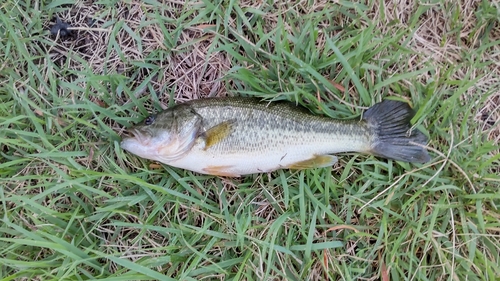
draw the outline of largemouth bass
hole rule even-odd
[[[243,175],[274,171],[280,169],[305,169],[317,167],[325,167],[333,165],[338,158],[330,154],[344,152],[358,152],[406,162],[428,162],[430,158],[425,148],[421,146],[426,144],[427,138],[423,133],[417,130],[410,131],[410,121],[414,113],[407,103],[386,100],[373,106],[365,112],[361,121],[344,121],[314,115],[305,109],[288,102],[278,102],[270,103],[251,98],[233,97],[235,98],[209,98],[190,101],[173,107],[151,116],[128,130],[133,136],[125,137],[121,143],[122,148],[143,158],[159,161],[168,165],[205,174],[236,177]]]

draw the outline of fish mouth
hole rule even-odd
[[[134,139],[135,140],[143,145],[147,145],[150,141],[150,137],[146,134],[137,129],[132,127],[125,130],[123,136],[124,136],[124,140],[130,139]]]

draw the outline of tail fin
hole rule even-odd
[[[410,121],[414,115],[414,112],[407,103],[396,101],[387,100],[374,105],[365,112],[363,118],[368,124],[375,134],[371,147],[370,153],[379,156],[400,161],[424,163],[430,160],[427,150],[423,147],[412,144],[411,142],[423,145],[427,144],[427,137],[420,131],[416,130],[410,131]]]

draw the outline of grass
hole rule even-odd
[[[0,6],[0,280],[477,280],[498,280],[500,276],[500,144],[500,42],[499,7],[497,2],[465,0],[458,4],[448,1],[300,1],[162,1],[78,1],[7,1]],[[140,159],[119,149],[121,130],[152,112],[192,98],[245,94],[271,100],[291,100],[321,114],[337,118],[353,118],[374,103],[388,96],[410,102],[418,110],[413,122],[430,136],[431,163],[413,165],[353,154],[343,154],[335,167],[294,172],[286,170],[240,178],[224,178],[201,175]],[[76,27],[73,37],[63,38],[49,35],[56,16]]]

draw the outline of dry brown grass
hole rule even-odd
[[[142,68],[139,73],[135,73],[136,64],[144,61],[158,50],[163,50],[169,52],[169,56],[156,59],[156,63],[162,70],[151,79],[150,83],[162,102],[163,107],[167,106],[169,99],[169,94],[165,91],[175,88],[174,99],[180,101],[210,96],[223,96],[227,94],[225,87],[220,80],[230,67],[230,60],[224,52],[208,50],[214,47],[214,36],[203,32],[201,28],[194,27],[181,29],[174,47],[165,46],[164,30],[174,33],[179,27],[174,24],[165,23],[161,27],[153,15],[158,8],[138,1],[118,1],[113,10],[103,9],[102,5],[96,4],[91,1],[82,1],[70,9],[56,15],[64,22],[69,23],[73,29],[73,37],[59,38],[58,47],[50,50],[52,59],[59,65],[66,64],[68,69],[80,70],[86,67],[90,67],[95,75],[120,74],[134,78],[134,83],[131,87],[137,87],[151,74],[149,68]],[[185,10],[194,9],[189,2],[177,1],[163,1],[163,16],[175,19],[180,18]],[[85,65],[78,61],[73,60],[67,55],[71,52],[75,52],[85,59]],[[129,29],[120,28],[113,37],[114,28],[110,23],[121,23]],[[146,86],[136,90],[136,98],[146,93]],[[116,41],[115,48],[109,48],[112,38]],[[48,27],[54,23],[55,18],[44,24]],[[101,10],[112,11],[102,15]],[[79,77],[62,77],[66,79],[76,79]],[[86,87],[85,83],[81,83],[82,88]],[[197,15],[193,14],[191,18]]]
[[[426,73],[420,75],[420,82],[426,84],[431,80],[437,80],[445,77],[459,81],[464,79],[473,80],[477,79],[477,83],[466,91],[461,97],[462,104],[466,104],[468,100],[475,99],[473,96],[483,93],[490,95],[480,107],[475,116],[475,120],[482,124],[482,130],[487,134],[489,139],[500,145],[500,86],[500,45],[494,44],[483,51],[480,57],[471,57],[466,54],[473,54],[476,49],[481,47],[480,38],[486,36],[492,42],[500,40],[500,25],[498,21],[491,26],[491,22],[476,17],[478,8],[483,0],[465,0],[463,1],[447,1],[444,6],[438,4],[432,5],[419,19],[415,25],[416,31],[407,44],[416,53],[407,65],[409,71],[414,71],[429,65],[435,66],[437,77],[432,77]],[[385,16],[385,20],[380,22],[379,28],[385,32],[390,32],[394,27],[389,27],[390,23],[395,23],[401,28],[408,29],[412,28],[410,20],[417,11],[418,7],[415,3],[407,1],[386,1],[384,6],[380,6],[381,2],[375,1],[372,8],[371,19],[382,19],[382,12]],[[477,68],[477,64],[493,62],[489,67]],[[449,75],[450,65],[456,65],[455,69]],[[453,13],[458,13],[459,21],[453,19]],[[409,38],[403,38],[400,43],[403,44]],[[396,73],[400,69],[393,69]],[[451,92],[455,87],[451,86]],[[494,1],[498,5],[499,1]],[[496,153],[500,153],[499,149]]]
[[[151,263],[142,257],[158,258],[179,254],[168,247],[186,248],[184,242],[200,252],[213,237],[195,232],[204,227],[217,234],[219,239],[206,253],[213,261],[250,252],[251,259],[244,265],[253,268],[257,276],[264,276],[269,268],[301,270],[306,266],[310,280],[321,280],[325,275],[325,265],[338,274],[348,271],[343,266],[353,264],[370,267],[371,281],[379,278],[378,268],[385,268],[382,258],[409,260],[415,258],[423,262],[435,255],[447,256],[450,242],[458,243],[457,251],[467,257],[468,245],[460,239],[470,233],[454,223],[442,234],[430,227],[416,230],[412,220],[420,213],[426,217],[437,216],[437,224],[446,224],[448,220],[434,203],[450,194],[451,201],[441,201],[439,206],[458,204],[449,211],[476,213],[475,207],[460,205],[455,198],[469,191],[458,190],[461,184],[474,186],[476,180],[454,162],[445,169],[449,155],[432,148],[434,154],[443,159],[418,169],[405,171],[394,164],[388,164],[394,176],[388,174],[386,166],[356,164],[342,182],[329,182],[340,178],[351,158],[345,157],[332,173],[307,173],[304,180],[300,173],[260,175],[243,179],[208,178],[187,173],[176,183],[175,171],[170,174],[161,166],[151,163],[148,170],[136,157],[118,157],[112,147],[114,139],[106,139],[110,134],[98,132],[97,119],[118,133],[133,118],[143,114],[136,103],[130,105],[133,98],[142,98],[148,111],[159,109],[152,104],[165,108],[172,103],[211,96],[225,96],[238,88],[225,75],[234,67],[257,68],[245,61],[241,62],[222,51],[217,51],[221,38],[243,56],[248,56],[235,38],[239,36],[254,47],[260,39],[258,33],[237,21],[239,16],[230,11],[228,26],[216,27],[222,20],[190,22],[200,13],[199,2],[162,0],[163,8],[133,0],[117,2],[111,9],[87,0],[58,10],[57,16],[74,27],[75,36],[55,39],[54,45],[37,42],[36,56],[46,52],[63,71],[54,75],[63,82],[76,83],[83,89],[90,87],[83,73],[122,77],[133,95],[112,94],[116,115],[98,112],[91,116],[82,110],[96,107],[81,107],[82,114],[73,116],[95,119],[55,122],[71,134],[84,134],[83,145],[71,143],[60,146],[61,139],[50,139],[59,154],[54,161],[37,158],[13,175],[34,175],[42,180],[12,179],[6,182],[12,186],[8,192],[19,195],[39,196],[47,191],[43,188],[23,191],[31,185],[67,180],[75,186],[54,187],[54,193],[43,197],[42,206],[56,209],[72,220],[72,228],[88,227],[87,239],[105,254],[116,255],[147,267]],[[459,97],[461,107],[480,94],[488,94],[472,115],[489,138],[500,145],[500,49],[499,45],[481,46],[485,35],[491,42],[500,40],[500,25],[476,16],[481,1],[447,1],[442,5],[433,5],[413,23],[418,8],[414,1],[372,1],[366,17],[355,21],[343,14],[323,18],[317,25],[318,35],[313,51],[323,55],[328,40],[351,29],[358,33],[376,22],[377,41],[402,29],[407,32],[399,43],[412,51],[410,59],[383,66],[383,79],[432,66],[436,70],[434,76],[426,71],[412,80],[402,80],[403,88],[415,89],[415,81],[428,85],[430,81],[459,81],[440,84],[447,93],[443,99],[452,94],[461,80],[478,80]],[[262,16],[248,14],[248,18],[260,16],[264,35],[274,31],[282,20],[282,29],[290,36],[296,36],[309,15],[329,7],[341,7],[340,1],[255,1],[243,0],[238,2],[241,10],[252,8],[263,12]],[[306,258],[297,258],[272,249],[265,243],[274,243],[272,236],[279,232],[278,244],[287,239],[304,249],[308,234],[314,242],[344,241],[346,246],[324,250],[325,257],[314,256],[311,264],[303,264]],[[355,85],[337,78],[344,67],[338,63],[333,67],[320,71],[341,93],[314,93],[325,102],[336,99],[351,109],[358,109],[354,102],[360,99]],[[61,104],[91,101],[104,109],[109,106],[102,99],[102,89],[90,89],[86,97],[79,91],[70,92],[67,87],[59,87],[60,110],[73,110]],[[348,235],[339,231],[327,237],[324,228],[341,220],[363,229],[364,236]],[[189,263],[168,261],[157,267],[158,272],[189,269]],[[427,189],[434,179],[454,187],[434,197],[434,190]],[[436,231],[433,242],[449,235],[440,246],[424,246],[425,231]],[[275,37],[270,37],[255,54],[276,53]],[[368,68],[361,82],[370,85],[381,73]],[[35,219],[22,217],[19,221],[35,232],[40,230]],[[85,204],[93,218],[73,219],[80,210],[80,203]],[[391,58],[390,46],[365,63]],[[103,259],[112,274],[124,269],[122,265]],[[373,245],[384,258],[365,257],[359,252],[368,253]],[[68,187],[78,191],[77,212],[73,197],[64,195]],[[299,86],[309,83],[301,73],[293,77]],[[277,66],[263,55],[261,69]],[[402,257],[387,248],[399,242]],[[117,204],[118,208],[107,213],[99,208]],[[128,173],[141,180],[131,183],[129,178],[119,176]],[[400,192],[417,181],[419,189]],[[48,29],[54,22],[54,18],[47,18],[43,28]],[[493,221],[488,234],[496,235],[498,231]],[[386,94],[404,96],[388,86]],[[45,258],[55,252],[44,250],[37,256]],[[20,208],[22,204],[9,202],[7,209]],[[181,234],[164,230],[190,228]],[[211,260],[206,258],[196,266],[209,266]],[[40,97],[49,96],[47,89],[40,87]],[[64,152],[78,151],[78,156],[66,157]],[[387,239],[389,245],[374,243],[379,234],[380,241]],[[284,80],[281,90],[294,89]],[[11,145],[0,146],[3,153],[8,153]],[[319,210],[317,220],[311,217],[315,207]],[[336,186],[326,196],[326,185]],[[408,200],[410,206],[401,206],[399,200]],[[164,19],[160,24],[154,13],[159,13]],[[186,266],[181,269],[169,268],[172,264]],[[246,228],[241,226],[248,217],[250,226]],[[145,227],[161,227],[162,231],[149,230]],[[437,128],[455,132],[458,121],[453,128]],[[193,254],[185,259],[198,259],[197,254]],[[344,9],[356,16],[356,9]],[[463,183],[452,176],[464,176]],[[14,156],[22,157],[23,147]],[[47,115],[34,111],[40,119]],[[240,247],[240,239],[250,242]],[[478,64],[494,62],[482,68]],[[211,278],[225,279],[223,274]],[[408,180],[410,173],[419,175]],[[82,244],[85,251],[92,245]],[[175,195],[164,190],[175,189]],[[381,235],[384,226],[389,233]],[[228,236],[232,246],[225,245]],[[461,20],[454,20],[455,11]],[[105,85],[110,92],[116,89]],[[499,216],[487,213],[488,218]],[[70,164],[60,166],[57,161]],[[331,51],[324,56],[335,56]],[[295,250],[302,255],[306,250]],[[383,181],[389,182],[384,190]],[[120,22],[123,28],[115,28]],[[96,127],[86,128],[89,123]],[[423,219],[425,225],[432,223]]]

